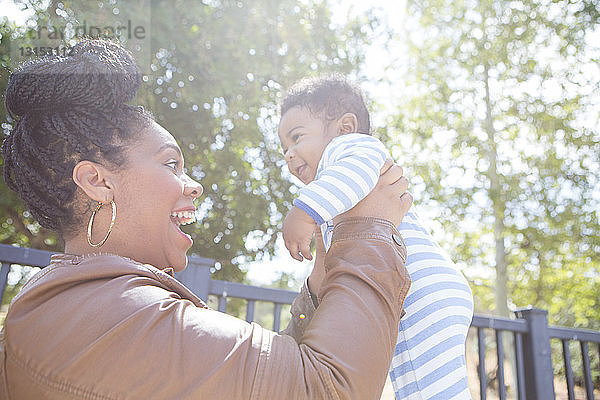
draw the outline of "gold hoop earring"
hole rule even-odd
[[[100,201],[93,210],[88,225],[87,236],[87,240],[89,245],[96,248],[101,246],[105,243],[109,236],[111,232],[115,222],[116,216],[116,205],[113,200],[111,200],[112,212],[112,216],[108,231],[105,236],[100,242],[96,244],[92,243],[92,228],[94,219],[97,212],[101,209],[104,204]]]

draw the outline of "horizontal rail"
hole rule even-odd
[[[4,244],[0,244],[0,253],[2,257],[0,261],[13,264],[18,264],[36,267],[46,267],[50,262],[50,256],[56,253],[47,251],[13,246]]]
[[[472,320],[471,326],[481,328],[487,328],[497,330],[509,331],[523,333],[527,333],[528,329],[526,321],[517,319],[515,320],[506,318],[481,316],[475,315]]]
[[[210,280],[209,294],[219,296],[242,298],[247,300],[262,301],[284,304],[291,304],[297,293],[288,290],[280,289],[257,287],[235,282],[222,281],[218,280]]]
[[[553,338],[565,340],[570,340],[592,342],[600,343],[600,332],[590,330],[582,329],[578,329],[562,327],[551,326],[547,328],[550,338]]]
[[[4,244],[0,244],[0,261],[13,264],[17,264],[35,267],[46,267],[50,262],[50,258],[52,255],[58,253],[48,251],[15,246]],[[187,257],[190,263],[209,266],[214,264],[214,260],[209,258],[203,257],[194,254]]]

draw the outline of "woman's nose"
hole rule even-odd
[[[190,196],[194,199],[198,197],[203,193],[203,189],[202,185],[186,175],[187,180],[185,184],[184,195]]]

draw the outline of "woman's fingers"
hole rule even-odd
[[[387,158],[380,170],[380,175],[383,175],[393,164],[394,166],[394,161],[392,160],[393,159]]]
[[[401,220],[405,217],[409,210],[413,202],[413,197],[411,193],[406,191],[400,196],[400,200],[399,209],[401,218],[399,219]]]
[[[392,187],[394,191],[395,191],[399,194],[397,195],[402,195],[408,188],[409,183],[407,178],[405,176],[401,176],[401,177],[391,184]]]
[[[403,169],[400,165],[392,164],[380,177],[379,183],[383,185],[387,184],[391,184],[395,182],[400,179],[403,175]]]

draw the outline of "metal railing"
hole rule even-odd
[[[291,304],[297,293],[287,290],[252,286],[238,283],[210,279],[210,269],[214,264],[214,260],[194,255],[188,256],[188,266],[184,271],[175,273],[176,278],[190,289],[204,301],[209,301],[209,294],[217,298],[219,311],[225,312],[229,299],[238,298],[246,300],[246,318],[248,322],[254,321],[254,310],[257,301],[274,303],[272,330],[279,332],[281,323],[281,312],[284,304]],[[11,265],[15,264],[42,268],[49,264],[52,253],[45,251],[0,244],[0,261],[2,265],[0,271],[0,300],[2,299],[8,280]]]
[[[478,347],[477,367],[479,380],[479,395],[481,400],[486,400],[491,389],[485,369],[486,363],[486,355],[490,347],[486,345],[485,332],[491,330],[494,336],[497,364],[494,378],[497,385],[497,397],[501,400],[507,399],[505,376],[505,358],[513,358],[507,351],[504,341],[507,333],[512,335],[513,342],[509,347],[514,349],[514,357],[516,368],[515,384],[516,388],[515,397],[520,400],[548,400],[555,399],[554,377],[551,340],[559,340],[562,344],[562,355],[568,400],[575,400],[575,378],[573,368],[573,358],[570,351],[570,342],[578,342],[581,350],[582,378],[587,400],[594,400],[594,377],[591,360],[590,343],[596,348],[598,358],[596,376],[596,386],[600,388],[600,332],[588,330],[549,326],[547,319],[547,311],[534,308],[529,308],[516,311],[516,319],[478,316],[474,315],[471,326],[476,332]],[[297,294],[293,291],[252,286],[238,283],[210,279],[210,268],[214,263],[212,259],[190,255],[187,269],[176,274],[176,278],[207,302],[210,295],[216,296],[219,311],[225,312],[230,298],[240,298],[246,301],[246,321],[254,321],[256,301],[273,302],[273,331],[279,331],[281,322],[281,313],[283,305],[291,303]],[[12,264],[43,267],[48,264],[52,253],[43,251],[0,244],[0,300],[4,292],[10,269]]]
[[[494,377],[497,382],[497,395],[500,400],[507,399],[505,376],[505,359],[507,355],[504,342],[505,332],[512,334],[516,369],[516,398],[520,400],[531,399],[556,399],[555,378],[551,344],[553,340],[560,340],[562,344],[562,361],[566,383],[567,399],[576,400],[573,361],[570,350],[570,342],[578,342],[581,350],[582,379],[584,384],[585,396],[586,400],[595,400],[594,383],[591,362],[590,344],[595,345],[597,353],[596,387],[600,387],[600,331],[548,326],[547,311],[534,308],[528,308],[515,311],[517,319],[513,320],[506,318],[474,316],[471,326],[476,329],[478,349],[478,371],[480,399],[485,400],[489,389],[485,370],[486,346],[484,329],[492,330],[495,338],[497,369]]]

